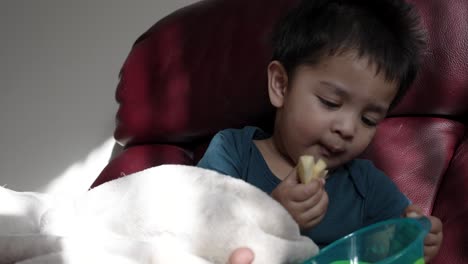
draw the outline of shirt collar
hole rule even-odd
[[[358,193],[361,197],[366,198],[367,193],[366,178],[367,177],[366,173],[363,169],[362,166],[355,166],[357,165],[355,160],[353,160],[336,169],[333,173],[346,174],[347,178],[348,176],[351,182],[352,182]]]

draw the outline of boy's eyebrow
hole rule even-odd
[[[337,84],[326,81],[320,81],[320,85],[321,84],[328,86],[333,89],[336,94],[343,97],[349,97],[349,93],[344,88]]]
[[[387,111],[387,109],[385,107],[374,104],[372,104],[368,106],[367,109],[369,111],[381,114],[386,115]]]
[[[328,86],[333,89],[336,94],[343,97],[348,98],[349,98],[350,95],[349,94],[346,90],[339,85],[331,82],[325,81],[320,81],[320,85],[321,84]],[[385,115],[387,111],[387,108],[383,106],[375,104],[370,104],[367,108],[368,111],[374,112]]]

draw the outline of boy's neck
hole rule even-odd
[[[279,150],[276,145],[272,136],[270,138],[258,140],[253,141],[256,146],[259,150],[271,172],[278,178],[281,180],[284,180],[290,172],[294,169],[294,165],[287,159],[285,157]]]

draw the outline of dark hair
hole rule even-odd
[[[400,0],[303,0],[300,4],[289,12],[276,26],[273,32],[273,60],[277,60],[282,63],[289,76],[300,64],[318,64],[323,57],[335,55],[350,51],[356,51],[360,57],[367,56],[377,69],[376,75],[382,70],[387,81],[396,81],[399,85],[397,94],[390,107],[392,108],[405,93],[416,77],[422,58],[422,54],[425,47],[425,35],[420,25],[419,17],[412,6]]]

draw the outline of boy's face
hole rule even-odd
[[[269,90],[271,102],[277,109],[275,128],[273,139],[274,145],[281,155],[295,166],[300,155],[308,154],[325,160],[330,168],[332,169],[349,161],[361,154],[371,141],[376,131],[377,124],[383,120],[391,103],[397,92],[397,84],[386,81],[382,73],[376,75],[374,66],[370,64],[366,57],[358,58],[354,53],[346,53],[341,55],[323,58],[319,64],[314,66],[303,65],[298,67],[289,79],[281,64],[273,61],[268,67],[269,79]]]

